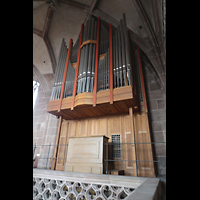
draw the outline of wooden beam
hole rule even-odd
[[[69,61],[71,57],[72,45],[73,41],[74,40],[70,39],[68,51],[67,58],[65,66],[65,69],[63,79],[61,92],[60,97],[60,101],[59,105],[58,112],[60,112],[62,99],[63,99],[63,95],[64,91],[66,78],[67,76],[67,72]]]
[[[98,66],[98,62],[99,54],[98,56],[99,48],[99,35],[100,21],[100,17],[98,17],[97,24],[97,34],[96,41],[97,39],[96,48],[95,63],[95,73],[94,82],[93,95],[94,93],[93,98],[93,105],[95,108],[96,104],[96,100],[97,84],[97,80]]]
[[[61,128],[63,117],[61,116],[60,115],[59,120],[57,131],[56,141],[55,145],[58,145],[56,146],[55,146],[53,159],[52,162],[51,170],[55,170],[56,166],[56,160],[58,152],[58,148],[60,136]]]
[[[80,54],[82,39],[84,24],[82,24],[81,27],[80,37],[79,44],[78,54],[76,66],[75,78],[74,83],[73,94],[72,105],[71,110],[75,109],[74,108],[74,104],[76,92],[77,86],[77,79],[79,67],[80,58]]]

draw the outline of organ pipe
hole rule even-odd
[[[80,62],[76,65],[72,65],[71,60],[67,69],[67,75],[66,77],[63,98],[66,98],[70,96],[74,96],[80,93],[87,92],[93,92],[95,93],[99,91],[131,85],[133,88],[133,80],[131,59],[130,46],[130,42],[127,30],[126,17],[123,13],[123,19],[120,20],[120,24],[116,27],[112,27],[112,25],[102,21],[94,16],[91,16],[83,26],[82,24],[81,33],[81,40],[79,46],[75,44],[72,48],[73,56],[73,60],[75,60],[74,57],[79,51],[79,58],[77,58],[77,62]],[[68,52],[68,49],[63,38],[61,45],[59,57],[57,66],[55,74],[54,82],[52,90],[51,100],[61,99],[60,95],[62,86],[62,81],[64,74],[66,60]],[[97,21],[99,20],[99,33],[97,31]],[[98,48],[97,45],[97,36],[99,34],[99,41]],[[77,72],[75,76],[76,67],[78,66]],[[96,78],[95,73],[98,73],[97,77]],[[97,79],[95,84],[95,78]],[[112,76],[109,75],[112,73]],[[112,52],[110,56],[110,52]]]

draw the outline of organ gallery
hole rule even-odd
[[[51,159],[52,164],[50,169],[55,170],[77,172],[107,174],[121,174],[132,176],[142,176],[155,177],[155,171],[154,166],[148,115],[148,110],[144,82],[141,51],[140,47],[132,41],[127,27],[125,14],[124,13],[117,28],[97,17],[91,16],[85,23],[81,25],[79,37],[75,44],[72,39],[65,41],[64,37],[60,44],[60,49],[59,58],[56,69],[54,79],[50,101],[47,106],[47,112],[56,116],[59,120],[56,141],[57,146]],[[119,161],[122,156],[124,162]],[[67,159],[58,159],[65,157]]]

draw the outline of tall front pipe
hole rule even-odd
[[[128,85],[127,84],[126,75],[126,60],[125,55],[126,57],[125,43],[124,36],[123,27],[123,23],[121,19],[120,21],[120,26],[121,38],[122,52],[122,66],[123,74],[124,86]]]
[[[117,83],[116,87],[119,87],[119,38],[118,29],[116,32],[116,74],[117,78],[116,76],[117,82],[116,85]]]
[[[97,30],[96,43],[96,47],[95,62],[95,71],[94,84],[93,95],[94,93],[93,98],[93,106],[96,106],[96,99],[97,85],[97,81],[98,65],[99,49],[99,33],[100,21],[100,17],[98,17],[97,24]]]
[[[60,68],[60,64],[62,56],[63,49],[64,45],[64,37],[63,39],[61,45],[59,56],[58,64],[57,65],[55,74],[53,88],[52,87],[52,92],[50,100],[55,100],[55,96],[57,87],[57,81]]]
[[[88,62],[87,75],[87,79],[86,92],[90,92],[89,91],[90,87],[89,89],[91,76],[92,60],[92,50],[93,46],[92,46],[93,44],[91,43],[87,45],[89,45],[89,53]],[[91,25],[90,36],[90,40],[93,40],[94,24],[94,19],[92,16],[91,21]]]
[[[85,50],[86,46],[84,45],[81,49],[80,64],[79,70],[78,81],[78,89],[77,93],[80,93],[81,92],[82,82],[82,77],[84,65],[85,55]],[[85,24],[83,31],[82,42],[85,42],[86,41],[87,29],[87,24]]]
[[[91,78],[90,89],[92,93],[93,91],[94,82],[94,78],[95,64],[95,50],[96,46],[95,45],[97,44],[91,44],[93,45],[92,56],[92,65],[91,74]],[[94,23],[94,27],[93,40],[97,39],[96,38],[97,24],[96,19]]]
[[[65,69],[63,79],[61,92],[60,96],[60,100],[59,105],[58,112],[60,112],[62,99],[63,99],[63,94],[65,86],[66,76],[67,76],[67,72],[69,61],[71,57],[72,45],[73,41],[74,40],[70,39],[68,51],[66,64],[65,65]]]
[[[116,76],[116,72],[115,70],[116,64],[116,54],[115,56],[116,48],[115,46],[116,42],[115,44],[116,38],[116,34],[114,34],[113,37],[113,42],[112,40],[113,44],[112,55],[113,55],[112,60],[113,58],[113,88],[115,88],[116,78],[115,80]]]
[[[75,78],[74,83],[73,94],[72,105],[71,110],[75,109],[74,108],[74,105],[75,97],[77,86],[77,79],[79,68],[80,57],[81,47],[83,32],[83,28],[84,24],[82,24],[81,27],[80,37],[79,41],[79,45],[78,54],[76,67]]]
[[[86,46],[85,49],[84,56],[83,69],[81,84],[80,92],[85,92],[86,77],[88,61],[88,45],[83,45]],[[89,38],[90,28],[90,19],[87,21],[86,28],[87,26],[86,31],[86,42]]]
[[[113,56],[112,39],[112,24],[110,24],[109,35],[109,66],[110,82],[110,104],[113,104],[113,58],[112,60]]]
[[[56,99],[59,99],[60,97],[61,90],[62,86],[62,81],[64,72],[65,66],[67,56],[68,48],[67,50],[67,45],[65,44],[65,40],[64,42],[64,47],[63,56],[61,60],[60,71],[59,70],[58,80],[57,85],[58,83],[56,94]]]
[[[127,69],[127,73],[129,84],[129,85],[133,85],[132,81],[131,68],[131,62],[130,47],[130,43],[127,30],[126,18],[125,13],[123,13],[123,17],[124,29],[125,42],[126,52],[126,57]]]
[[[119,52],[118,50],[119,62],[119,69],[118,67],[119,75],[120,85],[122,88],[122,51],[121,47],[122,49],[121,40],[121,35],[120,26],[118,26],[118,48]]]

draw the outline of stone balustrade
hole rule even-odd
[[[160,181],[158,178],[150,178],[127,176],[97,174],[77,173],[73,172],[57,171],[38,169],[33,169],[33,199],[37,200],[41,199],[64,200],[81,200],[85,199],[106,200],[108,199],[113,200],[117,199],[136,200],[159,200],[161,192]]]

